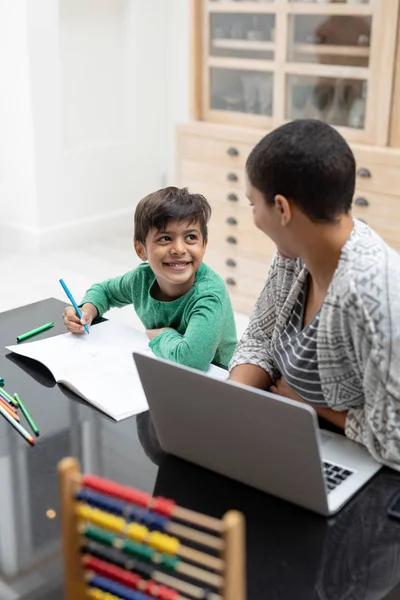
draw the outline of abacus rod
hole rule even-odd
[[[136,542],[140,540],[129,530],[129,524],[121,517],[117,517],[99,509],[95,509],[82,503],[76,503],[76,513],[81,520],[87,521],[108,530],[121,535]],[[216,571],[222,571],[224,566],[223,560],[201,551],[196,550],[180,544],[175,551],[176,555]],[[143,540],[145,544],[147,540]],[[106,515],[106,520],[103,519]]]
[[[185,522],[190,523],[211,531],[222,534],[223,530],[223,526],[221,520],[216,518],[207,516],[192,510],[177,506],[174,506],[171,516]],[[83,484],[83,477],[80,473],[73,477],[75,483],[81,485]]]
[[[196,543],[205,547],[213,549],[219,552],[223,551],[224,547],[224,542],[222,538],[212,535],[200,532],[196,530],[180,524],[176,523],[169,523],[165,530],[174,535]]]

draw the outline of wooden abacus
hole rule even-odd
[[[177,506],[174,501],[144,493],[93,475],[81,475],[78,460],[67,458],[59,463],[61,511],[65,585],[65,600],[152,600],[156,598],[160,600],[245,600],[244,519],[241,513],[231,510],[220,520]]]

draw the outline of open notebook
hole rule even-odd
[[[148,346],[149,340],[145,334],[133,328],[109,321],[91,327],[89,335],[75,335],[68,333],[33,342],[9,346],[5,348],[15,353],[41,362],[51,371],[57,383],[64,385],[81,397],[117,421],[141,413],[149,408],[132,355],[134,351],[147,353],[156,358]],[[208,374],[217,379],[227,379],[228,372],[211,364]]]

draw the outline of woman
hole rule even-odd
[[[318,414],[345,431],[347,437],[366,446],[372,455],[382,463],[400,470],[400,256],[364,223],[352,219],[351,208],[355,184],[355,161],[349,146],[337,131],[320,121],[298,120],[284,125],[264,137],[250,154],[246,166],[247,179],[246,192],[253,210],[254,224],[276,243],[278,251],[272,263],[266,284],[256,304],[248,327],[239,343],[231,364],[231,380],[273,392],[314,406]]]

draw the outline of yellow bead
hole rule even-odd
[[[120,600],[119,598],[107,592],[104,592],[96,588],[88,588],[87,590],[89,597],[94,599],[95,600]]]
[[[175,555],[180,547],[180,541],[176,538],[162,533],[157,531],[152,531],[147,540],[148,545],[156,549],[157,551],[171,555]]]
[[[148,528],[142,525],[141,525],[134,523],[127,527],[127,531],[126,532],[128,537],[140,543],[141,543],[145,542],[149,532]]]
[[[92,523],[98,526],[114,532],[119,533],[123,531],[125,527],[125,521],[123,518],[112,515],[98,509],[92,508],[87,505],[83,504],[78,504],[76,508],[76,513],[81,519],[88,520]]]

